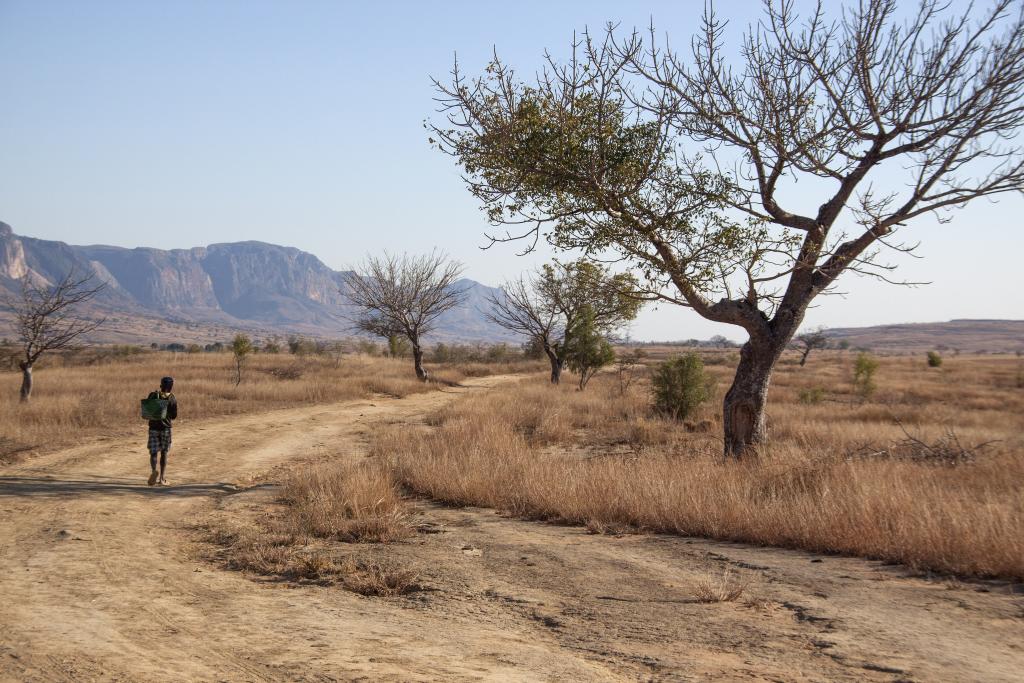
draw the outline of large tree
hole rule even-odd
[[[625,324],[636,317],[643,303],[634,295],[640,284],[630,273],[613,274],[608,267],[582,260],[572,262],[545,264],[537,273],[505,283],[502,293],[488,297],[492,309],[485,314],[492,322],[510,331],[526,336],[540,345],[550,362],[552,383],[558,384],[566,361],[566,336],[587,309],[593,318],[593,326],[602,337],[612,335]]]
[[[881,247],[906,248],[892,241],[896,229],[928,212],[948,220],[946,211],[978,198],[1022,191],[1024,153],[1014,138],[1024,120],[1024,21],[1020,0],[998,0],[985,11],[973,7],[953,16],[946,2],[923,0],[902,20],[894,0],[862,0],[829,22],[820,5],[805,19],[798,17],[790,0],[768,0],[764,18],[747,30],[737,57],[723,51],[723,27],[710,8],[686,58],[638,31],[620,37],[611,26],[600,39],[585,34],[564,63],[551,59],[535,79],[525,84],[496,56],[480,77],[467,79],[456,65],[450,82],[436,82],[446,121],[431,126],[433,142],[463,165],[467,184],[496,225],[520,225],[490,236],[495,241],[544,238],[557,248],[579,250],[592,259],[622,258],[644,276],[650,296],[690,308],[708,320],[740,326],[748,336],[723,407],[725,453],[737,456],[764,437],[764,410],[773,367],[802,322],[807,306],[846,270],[887,276],[890,267],[877,259]]]
[[[347,278],[345,293],[358,311],[353,320],[358,329],[386,338],[398,335],[407,339],[411,345],[416,375],[425,382],[429,376],[423,366],[422,338],[432,330],[439,316],[462,303],[466,296],[465,291],[455,286],[462,272],[461,264],[450,261],[443,254],[434,253],[420,256],[396,256],[370,257]]]
[[[105,320],[84,317],[80,308],[95,297],[105,287],[104,283],[97,282],[93,274],[81,275],[72,270],[56,283],[47,283],[30,274],[21,279],[20,295],[6,299],[7,307],[13,312],[18,342],[21,347],[19,365],[22,372],[22,382],[20,390],[20,400],[27,403],[31,398],[33,387],[33,371],[36,364],[43,355],[49,352],[74,348],[82,337],[97,329]]]

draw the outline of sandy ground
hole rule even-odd
[[[289,585],[220,569],[195,527],[198,520],[257,515],[275,502],[272,483],[289,464],[318,457],[362,457],[367,432],[383,422],[414,421],[466,392],[483,391],[505,378],[483,378],[448,392],[286,410],[177,426],[167,489],[145,487],[148,464],[139,439],[97,442],[0,468],[0,679],[24,681],[81,680],[325,681],[392,680],[754,680],[1020,681],[1024,675],[1024,599],[1018,585],[926,579],[875,562],[666,536],[592,535],[582,529],[511,520],[487,510],[446,508],[418,502],[422,533],[410,540],[373,550],[416,568],[428,590],[397,598],[362,597],[336,587]],[[735,602],[697,603],[697,585],[727,572],[748,586]]]

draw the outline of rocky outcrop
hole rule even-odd
[[[122,313],[143,313],[182,321],[209,322],[257,327],[272,333],[302,332],[334,336],[351,332],[346,313],[349,305],[341,289],[347,273],[332,270],[312,254],[293,248],[253,241],[174,250],[104,246],[72,246],[64,243],[17,236],[8,225],[0,222],[0,289],[14,290],[19,279],[30,273],[52,283],[73,269],[78,272],[94,272],[107,286],[95,304]],[[472,340],[502,339],[508,335],[485,319],[482,313],[486,294],[495,290],[465,278],[456,284],[467,291],[467,304],[446,314],[440,322],[437,337]]]

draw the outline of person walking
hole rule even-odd
[[[168,401],[166,416],[163,420],[149,420],[148,447],[150,457],[151,473],[148,480],[148,485],[152,486],[157,483],[162,486],[169,484],[165,477],[167,457],[172,441],[172,422],[177,416],[177,403],[172,391],[174,380],[170,376],[161,378],[159,390],[150,393],[148,399],[160,399]],[[158,467],[158,453],[159,455],[159,470]]]

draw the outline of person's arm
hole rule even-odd
[[[177,415],[177,404],[176,399],[172,394],[169,400],[168,408],[167,413],[167,417],[170,421],[176,419]]]

